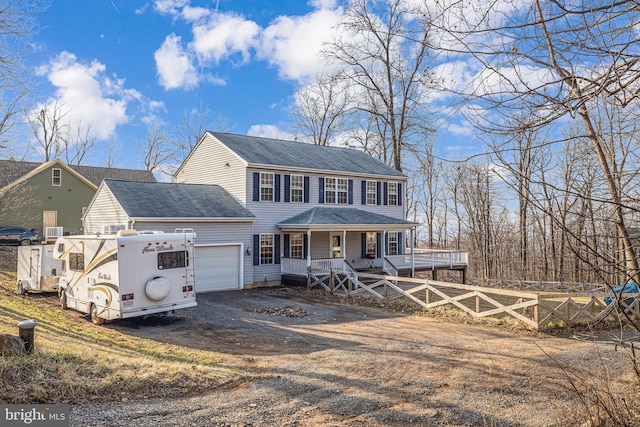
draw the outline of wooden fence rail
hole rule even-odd
[[[574,325],[582,323],[597,323],[609,317],[625,320],[625,314],[640,320],[640,309],[639,294],[624,294],[618,303],[607,304],[604,298],[613,294],[606,292],[570,292],[558,293],[547,291],[543,293],[529,290],[519,290],[459,284],[429,280],[351,272],[347,274],[317,269],[308,271],[308,284],[310,288],[317,286],[335,294],[354,295],[363,293],[372,295],[379,299],[391,300],[403,298],[425,309],[448,307],[458,309],[475,318],[491,317],[512,318],[535,330]]]

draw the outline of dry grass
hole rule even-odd
[[[17,334],[17,322],[27,319],[35,319],[37,323],[35,334],[35,354],[19,357],[0,357],[0,401],[7,403],[78,403],[98,399],[102,401],[190,395],[212,389],[237,377],[241,374],[223,365],[217,354],[135,337],[106,328],[96,327],[85,320],[70,315],[37,296],[19,296],[14,293],[15,277],[14,273],[0,273],[0,333]]]

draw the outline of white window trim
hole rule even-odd
[[[291,258],[294,259],[303,259],[304,257],[304,237],[303,233],[291,233],[289,239],[289,253]],[[300,257],[294,257],[294,252],[293,248],[295,247],[299,247],[300,249]],[[294,244],[294,236],[299,236],[299,244]]]
[[[59,168],[53,168],[52,171],[52,186],[61,186],[61,169]],[[58,183],[56,184],[55,182],[56,178],[58,179]],[[56,177],[56,171],[58,172],[58,176]]]
[[[399,201],[398,194],[398,183],[396,182],[389,182],[387,188],[387,204],[391,206],[398,206],[398,199]],[[394,195],[396,199],[394,204],[391,203],[391,196]],[[392,193],[391,188],[394,187],[394,191]]]
[[[290,178],[290,191],[289,198],[290,202],[295,203],[303,203],[304,201],[304,175],[291,175]],[[294,201],[293,192],[294,189],[299,189],[300,191],[300,200],[298,201]],[[294,177],[300,179],[300,186],[294,188]]]
[[[366,205],[377,205],[377,182],[368,180],[367,179],[365,188],[366,192],[365,197]],[[374,196],[373,197],[373,201],[371,204],[369,198],[370,195]],[[368,185],[373,184],[373,190],[370,189]]]
[[[275,199],[275,174],[271,172],[260,172],[260,201],[263,202],[273,202]],[[264,199],[263,196],[263,189],[267,189],[267,188],[271,189],[271,199]],[[267,176],[268,175],[272,176],[271,177],[271,185],[267,185],[263,184],[263,176]]]
[[[399,232],[395,231],[389,231],[387,234],[387,241],[389,252],[388,256],[389,255],[398,255],[400,250],[399,245]],[[391,249],[392,244],[392,240],[395,241],[395,247],[396,245],[395,254]]]
[[[260,253],[259,257],[260,261],[260,265],[274,265],[275,261],[275,237],[273,233],[261,233],[259,238],[260,240],[260,245],[259,249]],[[268,262],[263,262],[263,257],[262,252],[263,248],[271,248],[271,262],[267,263]],[[271,240],[271,245],[263,245],[263,237],[267,237],[265,236],[270,236]]]
[[[325,177],[325,204],[339,204],[344,205],[348,204],[349,189],[348,185],[349,181],[347,178]],[[334,197],[333,201],[330,201],[328,195],[329,191],[334,193]],[[344,194],[344,202],[339,202],[340,198],[340,194]],[[329,190],[329,182],[333,182],[333,188]],[[344,189],[340,189],[340,183],[344,183]]]

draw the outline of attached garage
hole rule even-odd
[[[163,183],[139,183],[109,180],[105,180],[99,188],[83,219],[86,233],[102,232],[116,226],[120,228],[172,232],[178,229],[192,229],[196,234],[194,263],[195,267],[196,289],[197,293],[241,289],[253,283],[253,268],[251,255],[253,215],[222,188],[216,185],[206,185]]]
[[[242,289],[243,279],[243,269],[242,244],[234,244],[232,245],[196,245],[195,265],[196,267],[196,292],[200,293],[205,292]]]

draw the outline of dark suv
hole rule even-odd
[[[0,228],[0,245],[16,244],[23,245],[29,245],[39,242],[37,230],[29,230],[24,228],[18,227],[6,227],[4,228]]]

